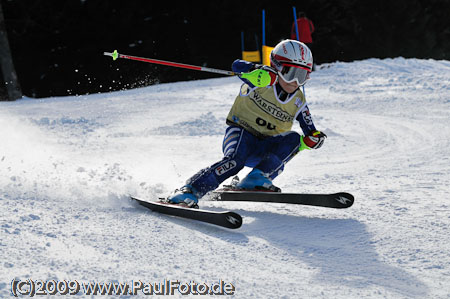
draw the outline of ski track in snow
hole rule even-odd
[[[287,192],[352,192],[356,199],[354,206],[346,210],[340,210],[279,204],[215,202],[206,198],[199,203],[204,209],[236,211],[244,217],[243,227],[234,231],[192,221],[153,213],[130,202],[127,194],[154,200],[169,193],[197,171],[219,160],[225,119],[241,84],[235,77],[157,85],[135,90],[85,96],[22,100],[0,104],[0,270],[0,298],[10,296],[11,279],[69,280],[105,282],[128,282],[135,280],[161,283],[164,279],[213,283],[223,280],[234,284],[238,298],[450,298],[450,206],[449,202],[450,144],[450,61],[395,59],[378,59],[322,65],[306,86],[306,96],[317,128],[326,131],[328,138],[320,150],[303,151],[288,164],[285,171],[274,183]],[[245,169],[239,175],[244,176],[250,169]]]

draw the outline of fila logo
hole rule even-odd
[[[226,162],[219,166],[215,169],[215,173],[219,176],[223,174],[236,167],[237,163],[233,160],[229,160],[231,161]]]

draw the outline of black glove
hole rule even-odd
[[[277,75],[277,71],[273,68],[269,66],[261,64],[255,64],[252,68],[251,70],[260,69],[262,69],[274,74]]]
[[[277,71],[273,68],[272,67],[260,64],[255,64],[253,68],[250,70],[252,71],[256,69],[260,69],[264,70],[269,73],[270,77],[271,77],[271,81],[269,85],[273,85],[276,81],[278,77]]]
[[[316,130],[312,130],[307,136],[303,137],[303,140],[304,144],[310,148],[317,149],[321,147],[324,142],[325,138],[327,138],[327,135],[324,133]]]

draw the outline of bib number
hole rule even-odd
[[[271,130],[275,130],[276,126],[259,117],[256,119],[256,123],[260,126],[264,126],[268,128],[267,129]]]

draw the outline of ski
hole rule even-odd
[[[238,201],[261,202],[283,203],[290,204],[294,204],[316,206],[332,208],[348,208],[354,204],[354,196],[348,193],[343,192],[331,194],[317,194],[295,193],[263,192],[265,191],[239,191],[219,190],[214,192],[214,199],[220,201]]]
[[[238,214],[230,211],[220,212],[198,209],[183,207],[173,204],[161,202],[144,201],[135,197],[131,197],[131,199],[136,201],[141,205],[153,211],[164,214],[195,220],[212,224],[227,228],[234,229],[241,227],[242,223],[242,217]]]

